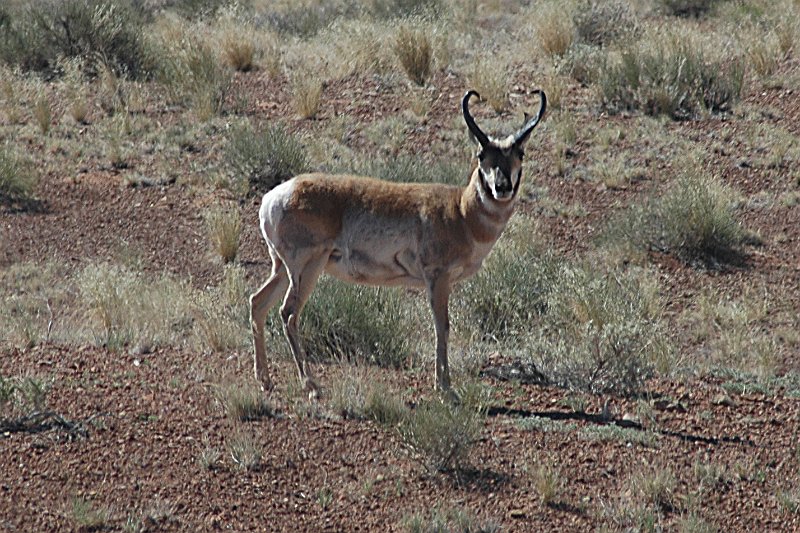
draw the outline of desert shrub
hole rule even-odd
[[[404,517],[402,521],[405,530],[409,533],[496,533],[502,530],[501,525],[492,520],[482,521],[468,510],[459,508],[442,509],[438,507],[423,513],[417,513]]]
[[[584,43],[592,45],[606,45],[622,38],[636,33],[636,21],[628,3],[617,0],[608,1],[584,0],[574,9],[573,22],[578,40]]]
[[[739,57],[715,57],[699,40],[673,34],[656,35],[631,44],[621,52],[618,60],[609,60],[604,63],[597,77],[598,93],[603,106],[607,111],[639,110],[652,115],[664,114],[676,118],[691,116],[703,109],[714,111],[726,111],[740,99],[744,78],[744,61]]]
[[[241,214],[238,209],[218,205],[210,208],[204,213],[205,223],[212,249],[225,263],[233,262],[237,256],[239,245],[239,239],[242,229],[242,223]]]
[[[415,410],[398,426],[403,441],[425,468],[432,472],[459,471],[466,467],[470,451],[477,440],[483,425],[484,415],[478,411],[436,399],[419,402]]]
[[[371,0],[371,4],[368,9],[369,13],[375,18],[380,19],[385,19],[404,18],[415,16],[437,17],[444,13],[445,8],[442,0]]]
[[[201,26],[187,24],[183,21],[167,17],[161,22],[151,38],[153,47],[160,51],[154,68],[157,80],[165,87],[170,98],[173,102],[191,107],[201,120],[206,120],[221,111],[232,82],[233,71],[219,60],[219,55],[210,42]]]
[[[417,318],[422,310],[415,306],[412,298],[396,289],[378,288],[346,284],[332,278],[322,277],[312,295],[301,317],[300,329],[308,355],[311,360],[347,360],[372,363],[380,366],[403,367],[417,350],[414,338],[419,339]],[[271,329],[274,335],[283,335],[276,319],[272,324]]]
[[[38,177],[33,166],[27,161],[21,157],[10,147],[7,145],[0,147],[0,201],[4,200],[17,200],[30,198],[38,181]]]
[[[633,272],[604,272],[594,267],[571,264],[563,264],[556,276],[556,281],[546,300],[547,312],[542,322],[538,340],[531,340],[532,356],[538,367],[553,383],[576,390],[595,392],[613,391],[620,394],[634,394],[640,392],[646,379],[650,377],[656,368],[665,369],[670,355],[658,296],[654,285],[643,275]]]
[[[442,183],[454,185],[464,185],[468,179],[467,172],[464,165],[446,161],[438,161],[434,163],[429,162],[418,156],[408,155],[399,155],[394,157],[382,158],[374,157],[357,161],[355,165],[351,163],[348,166],[334,169],[361,175],[370,176],[389,181],[401,183],[409,182],[414,183]]]
[[[286,179],[309,170],[304,148],[296,137],[286,132],[281,124],[272,124],[259,131],[255,130],[247,123],[230,129],[228,143],[225,149],[225,161],[234,180],[246,180],[250,187],[261,193],[268,191]]]
[[[263,25],[278,33],[297,36],[303,38],[311,38],[330,26],[339,19],[350,18],[357,16],[360,10],[359,6],[352,3],[345,5],[335,2],[323,1],[310,5],[303,3],[291,4],[288,8],[279,10],[270,10],[256,17],[255,21],[257,26]]]
[[[265,417],[273,417],[276,409],[267,401],[263,391],[253,384],[247,384],[228,382],[217,386],[215,390],[217,400],[228,417],[235,421],[250,421]]]
[[[103,263],[86,266],[78,275],[76,281],[79,293],[79,304],[86,317],[83,327],[90,340],[97,344],[116,349],[128,348],[146,352],[158,346],[180,345],[191,332],[191,325],[186,323],[186,317],[191,315],[191,304],[186,295],[192,292],[185,284],[164,276],[155,279],[143,273],[112,264]]]
[[[414,29],[403,25],[397,33],[394,45],[394,50],[404,70],[410,79],[418,85],[423,86],[431,74],[433,59],[432,46],[428,36],[423,29]]]
[[[596,46],[580,43],[571,47],[558,64],[558,72],[562,74],[570,77],[582,84],[587,85],[595,82],[607,59],[608,53]]]
[[[59,59],[79,57],[87,60],[87,66],[93,66],[99,58],[118,72],[137,78],[145,76],[149,67],[148,52],[142,37],[143,23],[135,11],[128,2],[114,2],[103,0],[36,0],[18,12],[7,13],[4,21],[0,16],[0,60],[27,70],[54,73],[57,69]]]
[[[408,409],[401,399],[397,398],[395,394],[382,384],[372,385],[366,396],[364,407],[364,416],[369,419],[385,427],[395,428],[405,419],[408,414]]]
[[[222,8],[230,4],[230,0],[166,0],[164,7],[170,7],[183,17],[189,20],[196,20],[204,18],[211,18]]]
[[[532,221],[522,216],[516,216],[512,220],[495,248],[476,275],[465,283],[453,297],[453,319],[459,326],[477,333],[481,338],[502,340],[525,334],[545,310],[547,298],[558,270],[558,262],[535,237],[537,230]]]
[[[713,264],[738,260],[742,253],[741,248],[746,236],[742,227],[735,217],[732,192],[717,179],[694,169],[683,169],[674,184],[661,196],[653,197],[643,203],[634,205],[611,219],[600,240],[605,243],[629,243],[637,250],[656,250],[672,254],[689,262],[707,264]]]
[[[713,9],[715,5],[725,0],[657,0],[656,5],[662,9],[665,14],[673,16],[684,17],[698,17],[706,14]]]

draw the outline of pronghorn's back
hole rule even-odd
[[[280,185],[264,196],[260,212],[261,229],[265,237],[280,255],[297,253],[302,248],[321,249],[331,257],[325,271],[345,281],[378,285],[402,285],[420,287],[424,285],[424,269],[437,261],[451,262],[471,244],[463,236],[466,222],[461,211],[462,188],[441,184],[397,183],[366,177],[317,173],[298,176]],[[450,243],[451,257],[443,256],[439,245],[443,240]]]

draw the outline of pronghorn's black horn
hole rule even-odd
[[[465,121],[470,131],[475,137],[483,148],[490,143],[488,136],[478,127],[469,111],[469,101],[472,96],[476,96],[480,100],[480,96],[475,90],[469,90],[464,96],[462,100],[462,109]]]
[[[539,95],[541,102],[540,108],[536,116],[525,123],[519,131],[514,135],[514,143],[518,145],[524,143],[532,131],[537,125],[543,116],[546,110],[546,106],[547,102],[545,93],[541,89],[537,89],[532,92]]]

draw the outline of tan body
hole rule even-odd
[[[310,392],[316,393],[316,386],[309,376],[298,334],[298,319],[320,275],[324,272],[347,282],[363,284],[427,288],[434,318],[437,342],[435,384],[440,389],[450,388],[447,354],[449,325],[448,300],[453,284],[477,272],[513,213],[521,166],[521,148],[492,141],[490,168],[482,161],[473,171],[465,188],[435,184],[398,184],[365,177],[313,174],[297,176],[265,194],[259,212],[260,224],[272,261],[272,274],[265,284],[250,297],[255,354],[255,374],[266,390],[272,385],[267,372],[263,330],[268,311],[282,296],[281,319],[301,378]],[[498,193],[490,174],[500,167],[517,179],[512,192]]]

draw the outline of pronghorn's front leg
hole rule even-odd
[[[429,298],[435,323],[436,343],[435,388],[442,391],[448,391],[450,387],[450,380],[448,362],[448,350],[449,322],[448,305],[450,290],[450,279],[448,271],[437,271],[427,281]]]

